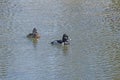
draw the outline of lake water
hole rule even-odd
[[[120,80],[120,0],[0,0],[0,80]],[[56,39],[60,39],[64,33],[68,34],[71,39],[69,46],[53,46],[49,43]],[[37,41],[26,38],[26,35],[31,32],[35,26],[42,37]]]

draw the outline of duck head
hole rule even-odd
[[[37,33],[37,29],[35,28],[34,27],[32,33]]]
[[[67,34],[63,34],[62,41],[65,42],[69,40],[68,35]]]

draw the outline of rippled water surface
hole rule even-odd
[[[0,0],[0,80],[120,80],[120,0]],[[68,46],[54,46],[50,45],[50,42],[55,39],[61,39],[63,32],[69,35],[71,39],[71,44]],[[41,36],[41,38],[37,41],[26,38],[26,35],[32,31],[33,27],[36,27]]]

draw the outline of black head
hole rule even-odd
[[[63,42],[67,42],[68,40],[69,39],[67,34],[63,34],[62,40]]]
[[[37,33],[37,29],[35,28],[34,27],[32,33]]]

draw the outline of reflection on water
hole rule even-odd
[[[39,40],[40,39],[28,38],[33,44],[34,47],[37,47]]]
[[[113,32],[117,32],[120,31],[120,25],[119,27],[120,23],[120,0],[112,0],[112,2],[106,10],[105,12],[106,14],[106,20],[107,20],[109,25]]]
[[[9,58],[11,55],[11,48],[7,45],[3,44],[5,43],[1,41],[0,44],[0,78],[3,79],[7,77],[8,73],[9,59]]]
[[[119,35],[120,37],[120,26],[119,28],[120,22],[120,0],[62,0],[26,0],[0,0],[0,80],[119,80],[120,78],[120,40]],[[55,39],[59,39],[63,33],[68,34],[72,40],[69,46],[53,46],[49,43]],[[36,27],[41,36],[39,40],[30,39],[26,38],[26,35],[31,32],[32,27]]]
[[[99,67],[100,65],[104,73],[104,77],[106,77],[106,79],[110,80],[108,79],[112,80],[110,79],[115,80],[119,80],[120,78],[119,74],[120,75],[119,69],[120,69],[119,65],[120,66],[119,62],[120,58],[120,53],[119,55],[120,51],[120,43],[118,42],[109,42],[106,44],[106,48],[103,49],[102,54],[99,55],[99,58],[102,60],[98,61],[99,63]]]
[[[118,0],[112,0],[112,6],[114,7],[112,7],[115,11],[119,11],[120,7],[120,1]]]
[[[63,54],[65,55],[69,54],[70,49],[70,45],[50,45],[53,47],[59,49],[57,50],[62,50]]]
[[[112,70],[111,71],[112,75],[112,79],[115,80],[119,80],[120,78],[119,74],[120,76],[120,70],[119,72],[120,68],[120,63],[119,65],[120,59],[120,42],[115,42],[111,43],[109,47],[108,46],[109,52],[110,57],[109,55],[110,59],[109,61],[112,66]],[[114,53],[114,54],[113,55],[113,53]]]
[[[11,31],[12,23],[12,19],[11,21],[12,17],[12,13],[10,11],[11,4],[10,0],[0,0],[0,80],[2,79],[3,80],[7,78],[8,74],[8,69],[10,65],[9,63],[12,52],[13,45],[12,47],[11,45],[13,41],[14,43],[13,39],[13,36],[11,36],[11,33],[12,29]]]
[[[69,48],[70,47],[66,45],[64,46],[63,47],[63,53],[66,54],[68,53]]]
[[[120,40],[119,42],[120,38],[119,39],[120,31],[119,33],[120,29],[120,13],[119,15],[120,11],[120,0],[112,0],[112,3],[109,4],[109,8],[108,6],[105,10],[105,27],[107,27],[106,30],[107,30],[107,34],[110,33],[109,35],[106,35],[106,37],[110,36],[109,39],[110,40],[106,40],[108,41],[104,43],[107,44],[104,46],[106,46],[103,50],[101,56],[100,54],[101,61],[99,61],[103,63],[100,63],[100,64],[104,72],[107,79],[118,80],[120,79],[120,70],[119,72],[120,68],[120,63],[119,65],[120,57]]]

